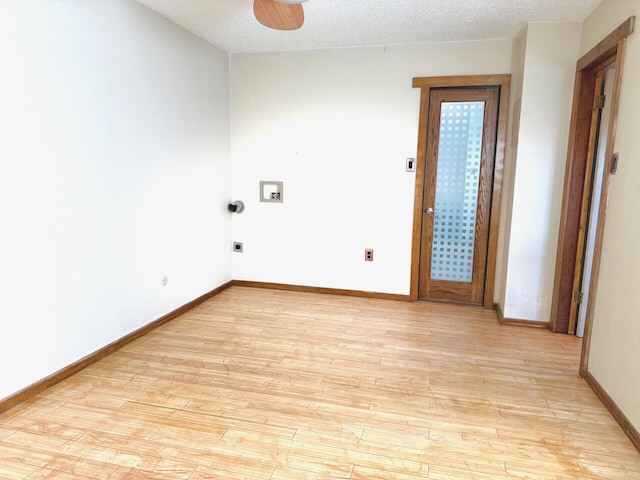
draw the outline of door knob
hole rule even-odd
[[[425,209],[424,212],[426,214],[432,215],[436,213],[432,207],[429,207]]]

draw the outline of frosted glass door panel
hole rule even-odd
[[[441,113],[437,164],[431,270],[431,279],[461,282],[472,282],[476,218],[483,134],[484,102],[442,102]]]
[[[425,135],[425,156],[418,293],[418,299],[447,301],[480,305],[485,302],[493,185],[500,91],[497,87],[485,87],[432,89],[429,93],[429,107]]]

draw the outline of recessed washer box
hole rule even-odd
[[[283,181],[260,181],[260,201],[263,202],[279,203],[283,203]]]

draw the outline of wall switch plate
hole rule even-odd
[[[365,261],[373,261],[373,249],[368,248],[366,249],[365,250]]]
[[[409,172],[413,172],[415,171],[415,167],[416,159],[414,158],[406,158],[406,171]]]
[[[233,251],[235,252],[242,253],[243,251],[243,243],[241,242],[233,242]]]

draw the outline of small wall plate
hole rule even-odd
[[[260,202],[283,203],[283,181],[260,181]]]
[[[610,173],[614,175],[617,173],[619,157],[619,153],[617,152],[615,153],[614,153],[612,157],[611,164]]]
[[[406,172],[415,172],[415,167],[416,159],[414,158],[406,158]]]

